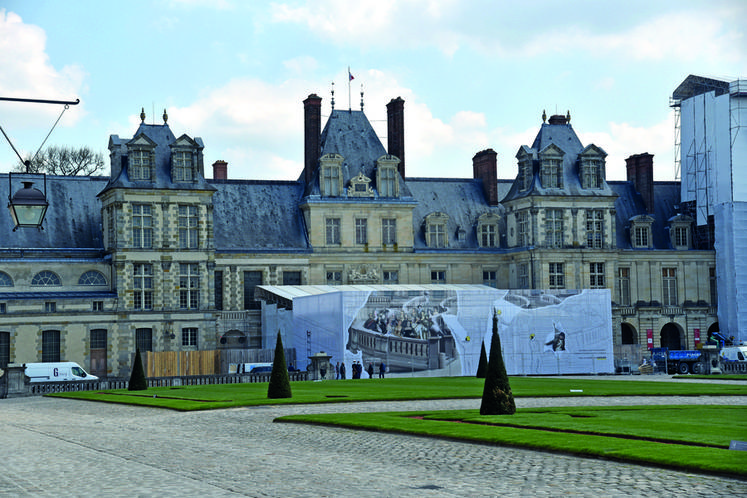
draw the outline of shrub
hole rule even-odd
[[[133,363],[131,375],[128,386],[128,390],[132,391],[141,390],[147,390],[147,382],[139,349],[137,347]]]
[[[280,332],[278,332],[272,371],[268,388],[268,399],[291,398],[292,396],[288,371],[284,354],[283,346]]]
[[[491,340],[490,354],[480,410],[480,415],[511,415],[516,412],[516,408],[502,355],[500,339],[498,332],[498,312],[494,310],[493,319],[493,326]]]
[[[485,347],[484,340],[481,345],[481,351],[477,371],[476,378],[486,378],[488,366],[488,362]]]

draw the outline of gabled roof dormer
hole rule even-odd
[[[185,134],[169,145],[170,149],[170,171],[172,182],[177,183],[193,183],[198,176],[199,166],[201,162],[201,154],[202,148],[200,144]]]
[[[564,186],[564,178],[563,163],[565,152],[555,144],[553,142],[538,153],[539,165],[539,171],[540,185],[544,188],[555,188],[562,189]]]
[[[137,182],[151,182],[155,179],[156,161],[156,146],[158,145],[145,134],[138,134],[126,144],[127,150],[127,173],[129,180]]]
[[[604,187],[606,182],[606,169],[605,160],[607,153],[602,149],[593,144],[589,144],[577,157],[579,181],[582,189],[600,189]]]

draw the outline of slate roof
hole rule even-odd
[[[655,218],[651,228],[653,248],[663,250],[673,249],[667,228],[669,225],[668,220],[677,213],[677,207],[680,202],[680,183],[672,181],[666,182],[654,182],[654,213],[647,213],[642,197],[635,189],[631,182],[613,181],[608,182],[613,191],[619,195],[615,204],[616,213],[617,249],[632,249],[629,231],[630,219],[638,215],[650,214]],[[647,250],[636,248],[636,251]]]
[[[578,138],[570,123],[558,124],[543,123],[531,147],[523,146],[518,150],[523,150],[535,158],[534,174],[531,186],[526,191],[520,192],[518,184],[513,185],[507,195],[503,198],[502,202],[534,195],[561,195],[584,196],[607,196],[614,195],[609,186],[603,180],[601,189],[582,189],[577,165],[578,155],[590,146],[584,147]],[[539,153],[543,151],[551,145],[555,145],[565,153],[563,157],[563,188],[544,188],[538,180],[539,174],[536,162]],[[602,152],[606,155],[602,149],[598,147]]]
[[[363,111],[333,110],[322,132],[320,140],[322,156],[334,153],[343,156],[342,172],[343,186],[347,187],[351,178],[357,177],[360,172],[371,179],[375,191],[376,167],[376,161],[387,152]],[[307,195],[314,196],[320,195],[319,178],[319,171],[317,166],[312,183],[307,188]],[[411,195],[403,179],[398,174],[400,198],[407,198]]]
[[[113,154],[111,167],[113,175],[105,190],[115,187],[119,188],[168,189],[210,190],[211,188],[201,174],[197,171],[193,182],[183,183],[173,183],[171,177],[171,150],[170,145],[178,140],[169,128],[168,124],[156,125],[141,123],[137,131],[131,139],[122,139],[117,135],[110,135],[109,149]],[[129,178],[126,159],[128,150],[126,145],[142,135],[156,143],[155,152],[155,160],[156,176],[155,181],[134,181]],[[205,147],[201,138],[197,137],[192,139],[201,151]],[[201,170],[203,165],[198,165],[197,170]]]
[[[35,248],[67,250],[86,250],[103,251],[101,203],[97,195],[107,184],[108,177],[96,176],[47,176],[47,197],[49,205],[43,224],[43,230],[28,228],[20,228],[13,232],[13,223],[9,211],[4,204],[0,210],[0,249],[31,249]],[[42,176],[35,175],[28,177],[13,174],[12,179],[13,194],[22,187],[20,179],[35,181],[34,188],[44,191]],[[0,174],[0,198],[8,199],[8,174]]]
[[[217,190],[213,196],[214,244],[217,252],[300,251],[310,250],[306,234],[302,213],[298,206],[304,191],[304,185],[300,182],[233,180],[210,180],[210,185]]]
[[[424,227],[425,217],[434,212],[442,212],[448,215],[447,232],[449,241],[448,248],[435,250],[442,252],[452,250],[475,249],[479,248],[475,227],[480,216],[486,213],[495,213],[502,218],[499,224],[499,233],[505,233],[504,206],[489,206],[485,199],[481,181],[473,179],[437,178],[407,178],[406,183],[417,204],[413,211],[414,248],[419,249],[430,249],[426,244]],[[511,181],[498,181],[498,196],[504,194],[511,185]],[[460,228],[464,229],[467,235],[463,241],[458,240],[456,231]]]

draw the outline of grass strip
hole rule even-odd
[[[416,412],[322,414],[295,415],[277,418],[275,422],[316,424],[374,431],[400,433],[494,445],[516,447],[656,466],[706,474],[712,473],[747,479],[747,452],[728,450],[729,440],[747,440],[747,407],[674,406],[519,409],[514,416],[480,416],[476,410]]]
[[[481,398],[484,380],[471,377],[415,378],[368,379],[313,382],[291,382],[293,397],[286,399],[267,399],[267,383],[209,385],[149,388],[145,391],[112,390],[108,391],[90,391],[50,394],[50,396],[163,408],[184,411],[278,404],[329,403],[346,402]],[[595,378],[566,378],[510,377],[510,383],[515,397],[619,396],[747,396],[747,386],[739,384],[713,384],[632,380],[615,380]]]

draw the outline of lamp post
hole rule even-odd
[[[23,181],[23,188],[18,191],[11,197],[12,184],[11,182],[12,174],[9,172],[9,201],[8,206],[14,225],[13,231],[20,227],[23,228],[34,228],[43,229],[42,224],[49,204],[46,198],[46,175],[44,175],[44,192],[32,187],[35,182],[27,181]]]

